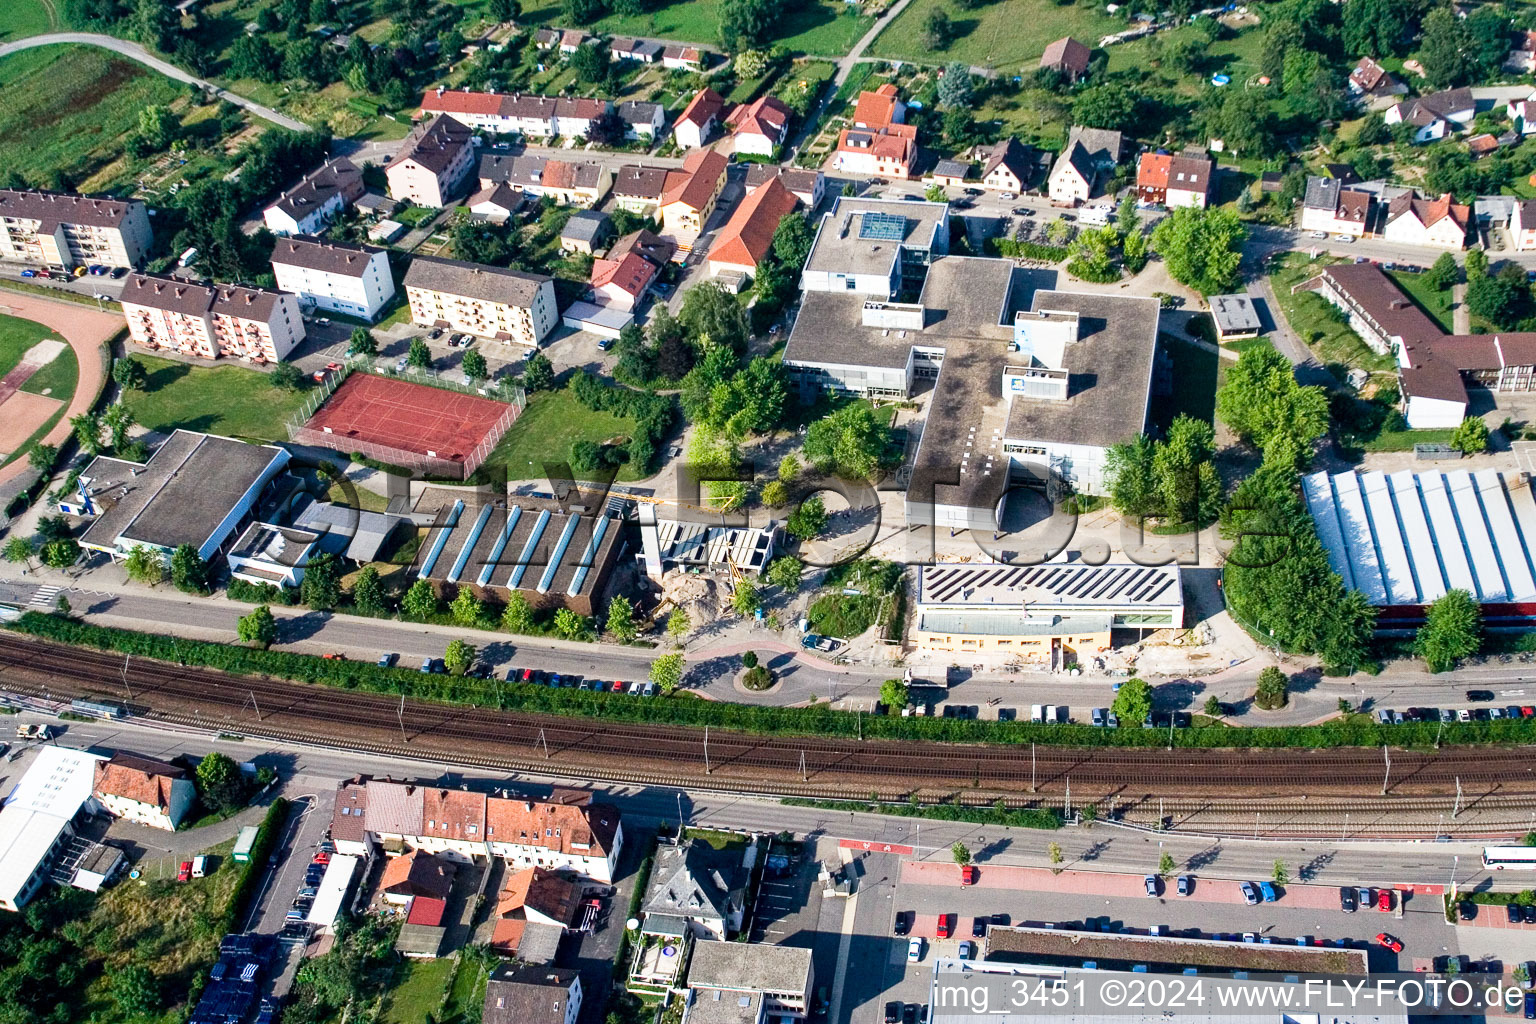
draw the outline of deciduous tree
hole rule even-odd
[[[255,644],[264,649],[270,646],[277,639],[277,623],[269,607],[262,604],[246,615],[239,618],[237,625],[237,638],[242,641]]]
[[[306,566],[301,585],[301,598],[310,608],[321,611],[333,610],[341,600],[341,588],[339,568],[334,558],[321,556],[315,559]]]
[[[445,668],[450,675],[457,676],[462,676],[473,666],[477,652],[475,646],[462,639],[456,638],[447,644],[443,659]]]
[[[782,589],[791,594],[799,588],[804,569],[801,559],[786,555],[773,560],[769,565],[765,575],[767,582]]]
[[[684,656],[680,653],[671,653],[659,657],[652,662],[649,672],[649,680],[666,693],[670,694],[680,687],[683,678]]]
[[[129,580],[153,586],[165,581],[167,569],[164,554],[159,549],[140,544],[136,544],[124,559],[124,569]]]
[[[209,589],[208,567],[196,549],[190,544],[185,543],[176,547],[171,555],[170,570],[172,583],[177,589],[187,593],[207,593]]]
[[[1424,658],[1429,671],[1437,673],[1453,669],[1457,662],[1478,652],[1482,637],[1482,624],[1480,607],[1469,592],[1454,588],[1433,601],[1426,610],[1424,623],[1416,633],[1414,652]]]
[[[485,614],[484,604],[468,586],[461,586],[450,606],[449,610],[455,624],[464,627],[472,627],[478,625]]]
[[[886,679],[882,684],[880,692],[880,703],[887,707],[892,713],[898,712],[907,706],[909,699],[908,687],[899,679]]]
[[[357,327],[352,331],[349,339],[348,354],[354,356],[373,356],[377,354],[378,348],[377,342],[370,330],[365,327]]]
[[[1122,726],[1139,726],[1151,712],[1152,704],[1152,688],[1144,681],[1138,678],[1131,678],[1123,682],[1113,701],[1112,710]]]
[[[802,540],[811,540],[818,536],[825,530],[828,518],[823,500],[818,495],[812,495],[801,502],[789,516],[786,522],[786,531]]]
[[[384,591],[377,568],[371,565],[363,568],[354,580],[352,588],[352,601],[357,610],[365,614],[378,615],[384,612],[386,608]]]
[[[606,628],[609,633],[622,642],[628,642],[634,640],[640,630],[635,618],[633,606],[627,598],[617,594],[610,602],[606,622]]]
[[[1233,210],[1180,207],[1156,226],[1152,238],[1153,248],[1162,254],[1171,277],[1207,295],[1230,291],[1238,282],[1242,244],[1248,231]]]
[[[418,620],[425,620],[436,614],[439,608],[439,600],[430,580],[419,579],[408,589],[402,601],[402,609],[408,617]]]
[[[1285,706],[1288,701],[1288,679],[1284,672],[1275,666],[1267,666],[1260,673],[1256,684],[1255,705],[1263,710],[1273,710]]]
[[[238,764],[229,756],[215,751],[203,756],[196,769],[195,776],[197,792],[204,805],[214,812],[221,812],[234,809],[242,805],[245,788]]]

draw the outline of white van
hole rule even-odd
[[[1031,707],[1031,723],[1042,723],[1044,720],[1044,706],[1040,704],[1033,704]]]
[[[194,879],[206,877],[206,857],[200,855],[193,858],[192,876]]]

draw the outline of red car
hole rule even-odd
[[[1382,912],[1388,912],[1392,910],[1393,906],[1392,890],[1388,888],[1383,888],[1378,891],[1378,909]]]
[[[621,680],[617,680],[612,683],[611,692],[619,695],[625,691],[626,684]]]
[[[178,882],[187,882],[190,880],[192,871],[192,861],[184,861],[180,863],[177,879]]]
[[[325,371],[333,372],[341,370],[343,367],[341,363],[332,361],[326,364]]]
[[[1532,717],[1536,717],[1536,707],[1530,706],[1523,706],[1520,708],[1522,717],[1528,718]]]
[[[322,851],[316,854],[312,859],[312,863],[322,865],[326,865],[330,863],[331,857],[330,853]]]
[[[978,869],[972,865],[966,865],[961,868],[961,884],[964,886],[974,885],[979,875]]]
[[[1404,947],[1401,941],[1388,933],[1379,933],[1376,937],[1376,941],[1382,946],[1390,950],[1395,953],[1401,953]]]
[[[952,933],[952,921],[953,915],[947,914],[939,914],[936,930],[936,937],[940,939],[946,939],[950,937]]]

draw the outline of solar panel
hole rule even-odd
[[[907,217],[901,215],[882,212],[867,212],[862,215],[859,235],[861,239],[900,241],[905,237]]]

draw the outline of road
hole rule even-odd
[[[139,44],[96,33],[63,32],[36,36],[0,45],[0,57],[36,47],[60,44],[88,45],[103,48],[144,65],[177,81],[194,85],[236,105],[267,121],[293,131],[310,131],[312,126],[228,91],[208,81],[198,78],[155,56]]]

